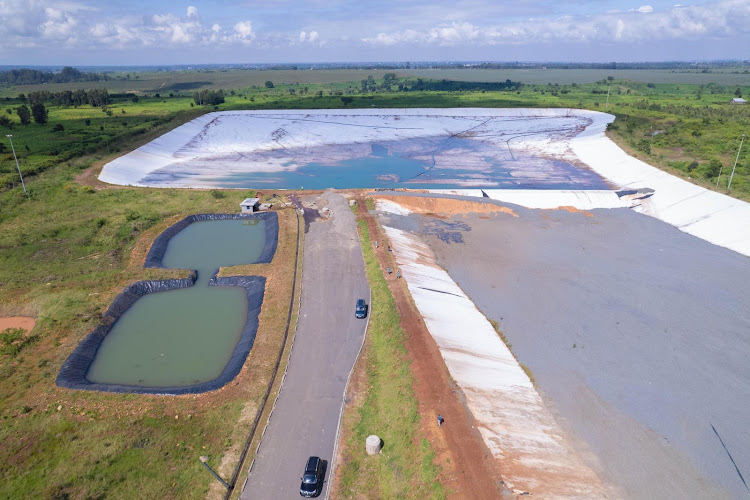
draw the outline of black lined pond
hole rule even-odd
[[[254,276],[215,278],[218,267],[272,261],[279,226],[275,213],[259,214],[192,216],[171,227],[156,240],[147,259],[147,266],[191,269],[196,271],[197,279],[140,282],[128,288],[116,299],[99,327],[86,338],[63,367],[57,384],[70,387],[121,392],[145,392],[164,393],[201,392],[219,387],[236,376],[253,344],[266,278]],[[226,220],[213,219],[225,216]]]

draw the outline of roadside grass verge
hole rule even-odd
[[[359,362],[364,363],[365,379],[361,386],[366,393],[357,406],[345,408],[345,428],[337,496],[348,498],[445,498],[445,492],[437,481],[438,471],[433,462],[434,453],[426,440],[418,440],[417,433],[420,417],[412,385],[413,381],[404,344],[405,334],[400,325],[400,317],[371,245],[371,238],[365,220],[358,220],[359,230],[367,276],[372,292],[371,317],[364,350]],[[365,438],[371,434],[377,434],[383,441],[382,453],[376,457],[365,454]]]

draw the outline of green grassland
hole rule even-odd
[[[43,90],[54,92],[76,88],[105,88],[112,93],[155,94],[183,93],[205,88],[230,90],[242,88],[261,87],[268,81],[283,85],[298,84],[304,85],[315,84],[332,84],[344,82],[357,81],[371,74],[378,78],[388,71],[384,70],[293,70],[238,70],[167,71],[133,72],[127,80],[123,74],[110,74],[112,79],[105,81],[82,82],[77,84],[63,83],[54,83],[0,88],[0,98],[14,97],[21,93]]]
[[[593,83],[611,76],[618,80],[626,80],[639,83],[688,84],[750,85],[750,70],[742,69],[731,69],[691,70],[677,69],[673,70],[659,69],[577,69],[552,68],[548,69],[535,68],[523,69],[519,68],[499,69],[470,69],[414,69],[396,72],[401,76],[408,76],[439,80],[444,79],[479,82],[512,80],[532,85],[545,85],[549,83],[564,85]]]
[[[704,185],[740,198],[750,199],[750,144],[744,145],[730,193],[725,186],[743,133],[750,131],[750,105],[729,105],[737,84],[663,83],[604,78],[596,82],[529,85],[506,91],[397,91],[397,87],[383,88],[379,72],[351,70],[357,77],[294,71],[288,73],[310,75],[311,80],[295,79],[285,83],[268,70],[255,81],[239,78],[227,92],[225,104],[197,107],[186,90],[153,92],[156,83],[149,83],[136,103],[127,95],[114,96],[104,111],[87,105],[68,108],[49,106],[49,123],[21,125],[14,109],[22,103],[11,93],[0,101],[0,111],[12,121],[12,128],[0,128],[12,137],[29,193],[24,197],[8,141],[3,137],[0,153],[0,316],[29,315],[37,318],[37,327],[23,339],[13,330],[0,335],[0,489],[1,498],[132,498],[134,492],[143,497],[202,498],[212,480],[196,458],[202,454],[211,455],[213,465],[228,449],[243,401],[236,399],[219,400],[206,408],[190,397],[180,398],[103,394],[58,389],[54,383],[57,372],[80,338],[93,328],[114,297],[129,282],[168,275],[168,271],[144,270],[133,264],[132,252],[146,246],[175,216],[206,211],[234,211],[244,192],[216,196],[211,191],[131,188],[101,189],[78,183],[75,178],[93,165],[100,165],[201,114],[218,109],[302,109],[395,107],[556,107],[593,109],[614,114],[617,118],[609,133],[622,147],[651,164]],[[350,487],[367,486],[384,471],[376,469],[361,485],[354,472],[344,472],[342,479]],[[186,84],[217,80],[198,73],[174,76],[175,83]],[[360,80],[374,75],[378,89],[363,93]],[[408,88],[418,84],[415,76],[399,81]],[[381,418],[375,406],[361,418]],[[382,491],[401,492],[403,486],[395,482]],[[750,96],[750,85],[741,85],[741,94]],[[265,88],[265,80],[274,80],[275,88]],[[415,459],[424,462],[428,449]],[[423,497],[437,492],[419,491]],[[387,392],[372,397],[389,398]]]
[[[173,276],[175,271],[150,271],[129,266],[130,255],[137,241],[150,241],[172,218],[190,211],[235,211],[235,199],[218,200],[205,191],[109,190],[99,191],[76,184],[73,176],[91,163],[78,160],[54,167],[29,181],[30,196],[16,199],[18,189],[4,192],[0,229],[0,315],[35,315],[37,326],[12,352],[0,355],[0,473],[0,498],[132,498],[136,491],[140,498],[198,498],[208,490],[209,479],[196,458],[202,454],[220,458],[232,442],[234,425],[244,404],[239,400],[217,401],[213,407],[206,407],[192,397],[168,398],[69,391],[56,388],[54,381],[60,367],[80,339],[94,327],[116,294],[135,280]]]
[[[615,79],[643,83],[706,85],[713,83],[720,85],[750,85],[750,70],[745,68],[733,69],[697,69],[693,70],[677,69],[673,70],[659,69],[573,69],[553,68],[465,69],[455,68],[451,69],[410,69],[388,70],[371,69],[295,70],[288,69],[266,70],[225,69],[210,70],[154,71],[107,73],[111,80],[94,82],[68,83],[53,83],[0,88],[0,98],[14,97],[19,94],[42,90],[54,92],[75,88],[105,88],[112,93],[163,94],[189,92],[204,88],[229,90],[264,86],[266,80],[283,85],[327,85],[348,82],[357,82],[371,74],[380,80],[386,72],[394,72],[401,78],[444,79],[477,82],[503,81],[507,79],[529,85],[564,84],[582,84],[593,83],[613,75]]]

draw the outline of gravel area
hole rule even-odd
[[[634,498],[746,498],[750,493],[745,482],[750,475],[750,435],[747,431],[750,404],[750,259],[699,239],[662,222],[625,209],[597,210],[587,213],[535,210],[512,206],[519,218],[505,214],[456,216],[443,220],[420,215],[390,216],[388,225],[419,232],[437,255],[438,261],[489,318],[496,320],[511,343],[516,358],[532,370],[537,385],[561,424],[567,429],[592,467],[612,486],[612,495]]]

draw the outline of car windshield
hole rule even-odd
[[[305,474],[303,477],[303,482],[307,484],[313,484],[317,482],[316,477],[314,474]]]

